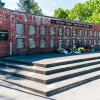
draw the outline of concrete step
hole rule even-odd
[[[47,75],[53,74],[66,71],[80,68],[84,67],[88,66],[87,67],[92,65],[99,64],[100,64],[100,59],[96,59],[97,60],[82,61],[84,62],[74,63],[68,64],[57,66],[52,67],[48,68],[41,67],[35,66],[33,68],[34,72]]]
[[[82,75],[96,71],[100,70],[100,64],[95,64],[97,65],[94,65],[86,67],[76,69],[68,71],[58,73],[49,75],[44,75],[33,72],[30,72],[17,69],[8,68],[0,67],[0,72],[2,73],[11,75],[27,79],[29,80],[38,82],[46,84],[50,84],[51,83],[60,81],[71,78]]]
[[[69,56],[67,55],[63,57],[58,57],[58,56],[54,58],[52,56],[51,58],[45,57],[47,58],[43,57],[39,57],[42,55],[39,56],[38,54],[38,57],[36,56],[37,57],[33,56],[26,56],[28,57],[24,56],[26,57],[23,56],[19,57],[21,56],[15,57],[9,57],[2,60],[5,61],[16,63],[22,64],[33,65],[43,67],[52,67],[61,65],[75,63],[79,62],[92,60],[96,59],[100,59],[100,53],[89,53],[91,54],[87,54],[75,55],[71,55]],[[27,59],[28,58],[30,59]]]
[[[14,60],[9,58],[6,58],[2,59],[2,61],[11,62],[12,63],[16,63],[28,65],[33,66],[33,63],[32,62],[28,62],[23,60]]]
[[[9,67],[11,68],[23,70],[27,71],[34,72],[33,66],[34,67],[33,65],[20,64],[16,62],[17,63],[12,62],[0,61],[0,66]]]
[[[4,67],[0,66],[0,73],[11,75],[12,75],[16,77],[27,79],[33,81],[40,82],[41,83],[45,83],[45,81],[41,78],[38,77],[46,77],[44,75],[35,73],[33,72],[26,71],[18,69],[8,68],[10,67],[6,68],[8,67]]]
[[[10,67],[11,68],[23,70],[27,71],[34,72],[41,74],[48,75],[60,72],[62,72],[70,70],[79,68],[93,65],[98,64],[100,64],[100,59],[94,59],[96,60],[84,61],[82,62],[69,64],[57,66],[48,68],[41,67],[35,66],[31,66],[23,64],[14,63],[2,61],[0,61],[0,65],[6,67]]]
[[[69,79],[66,79],[66,80],[55,83],[49,84],[43,84],[36,82],[20,78],[9,75],[0,75],[0,79],[6,82],[8,82],[12,84],[16,85],[29,90],[43,95],[50,96],[63,91],[66,90],[73,89],[73,88],[78,86],[92,81],[100,78],[100,71],[95,71],[97,72],[94,72],[83,75]]]
[[[57,66],[68,64],[77,63],[85,61],[93,60],[100,59],[100,54],[98,53],[96,54],[87,54],[83,55],[71,56],[66,57],[68,56],[64,57],[56,58],[54,58],[47,60],[49,59],[45,60],[42,60],[34,62],[33,63],[34,66],[46,67],[47,68]]]

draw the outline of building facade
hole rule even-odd
[[[96,49],[100,49],[100,25],[90,24],[81,22],[65,20],[63,19],[53,18],[55,17],[42,16],[20,12],[15,11],[4,8],[0,8],[0,57],[14,55],[28,54],[43,53],[52,52],[56,49],[61,45],[65,48],[68,48],[81,42],[83,46],[85,45],[89,45],[93,44],[95,48]]]

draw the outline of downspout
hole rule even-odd
[[[11,50],[13,49],[12,42],[13,38],[12,40],[13,35],[12,30],[12,15],[10,11],[10,33],[11,31],[10,36],[10,52],[9,52],[11,56],[13,51]]]

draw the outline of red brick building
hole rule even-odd
[[[90,24],[81,22],[65,20],[52,17],[35,15],[33,14],[29,14],[6,9],[4,8],[0,8],[0,57],[12,55],[26,54],[43,53],[49,52],[53,52],[54,49],[60,47],[58,46],[63,45],[63,47],[67,48],[71,46],[80,42],[82,42],[82,45],[89,45],[93,44],[95,48],[96,49],[100,49],[100,25]]]

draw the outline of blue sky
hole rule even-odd
[[[53,16],[54,12],[54,10],[58,9],[60,7],[64,9],[64,10],[67,9],[72,9],[76,3],[83,3],[89,0],[35,0],[38,4],[42,10],[44,14],[45,15],[49,16]],[[6,8],[14,10],[16,8],[18,8],[17,3],[20,1],[18,0],[2,0],[0,1],[5,2],[5,8]]]

